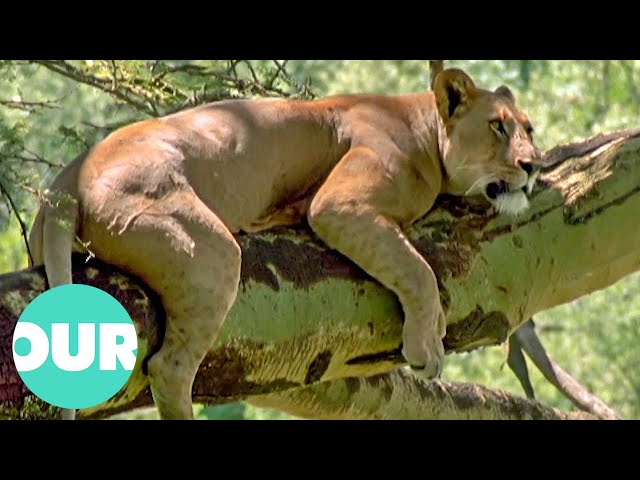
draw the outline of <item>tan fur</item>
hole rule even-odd
[[[167,330],[162,348],[148,363],[153,396],[162,418],[191,418],[191,386],[200,362],[216,336],[237,294],[241,252],[231,233],[298,223],[306,214],[315,233],[397,294],[405,312],[403,352],[409,363],[420,368],[427,378],[440,374],[446,325],[433,270],[405,238],[401,230],[428,211],[439,193],[467,194],[482,193],[488,183],[502,180],[518,190],[529,178],[519,164],[534,160],[537,153],[525,128],[528,121],[508,95],[477,89],[469,77],[457,69],[442,71],[434,80],[434,92],[395,96],[369,95],[343,95],[312,101],[267,99],[223,101],[121,128],[70,164],[54,182],[50,190],[69,194],[78,202],[59,209],[44,205],[31,233],[37,263],[44,261],[51,285],[71,281],[69,260],[74,233],[100,258],[142,278],[160,295],[168,314]],[[509,138],[496,132],[488,122],[500,117]],[[74,229],[63,229],[55,219],[64,218]]]

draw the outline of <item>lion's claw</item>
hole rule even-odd
[[[430,380],[440,378],[442,371],[442,361],[437,361],[435,364],[430,366],[424,365],[416,366],[418,365],[410,365],[411,369],[415,375],[421,378],[426,380]]]

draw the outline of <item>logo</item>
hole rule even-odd
[[[48,290],[38,296],[25,308],[16,325],[13,338],[13,356],[17,371],[25,384],[36,396],[53,405],[69,409],[81,409],[97,405],[109,399],[122,388],[129,378],[136,363],[137,347],[137,337],[134,325],[126,310],[114,297],[95,287],[77,284],[67,284]]]

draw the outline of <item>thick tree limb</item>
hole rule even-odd
[[[279,409],[303,418],[331,419],[458,420],[480,419],[485,420],[527,420],[598,419],[595,415],[583,412],[565,412],[542,405],[534,400],[517,397],[498,390],[493,390],[479,385],[441,381],[425,381],[418,379],[406,368],[401,368],[388,373],[367,377],[341,379],[315,384],[305,388],[288,390],[282,393],[251,397],[250,403],[257,406]]]
[[[432,266],[439,280],[448,326],[445,342],[448,353],[504,342],[512,331],[534,314],[606,286],[640,268],[640,232],[637,213],[640,209],[640,139],[622,137],[586,156],[555,164],[546,171],[534,193],[531,210],[515,220],[489,212],[484,204],[453,198],[440,198],[439,207],[413,226],[408,236]],[[278,392],[326,381],[386,373],[404,364],[400,352],[402,316],[397,298],[336,252],[329,251],[303,228],[297,231],[286,229],[238,237],[244,251],[242,283],[238,298],[221,333],[201,367],[193,388],[196,401],[218,403]],[[142,376],[140,363],[157,345],[162,323],[156,300],[147,300],[135,282],[94,260],[84,267],[82,258],[76,260],[74,281],[102,287],[121,301],[136,320],[140,335],[139,364],[125,388],[105,404],[79,412],[79,417],[98,418],[151,403],[146,377]],[[26,392],[13,368],[10,339],[18,314],[45,287],[41,268],[0,276],[0,416],[16,418],[54,415]]]

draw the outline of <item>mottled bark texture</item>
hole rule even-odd
[[[337,379],[279,393],[251,397],[250,402],[257,406],[279,409],[304,418],[333,419],[362,419],[377,420],[381,419],[462,420],[478,419],[483,420],[526,420],[599,419],[595,415],[585,412],[564,412],[541,404],[533,400],[514,396],[499,390],[493,390],[480,385],[440,381],[424,381],[416,378],[406,366],[388,373],[365,377]]]
[[[417,383],[408,390],[406,374],[398,372],[366,380],[344,380],[351,377],[386,374],[403,364],[400,352],[402,313],[396,297],[339,254],[327,249],[303,227],[239,236],[244,254],[241,289],[221,334],[202,365],[194,385],[194,400],[210,404],[243,399],[301,413],[310,393],[328,408],[337,401],[369,418],[565,418],[572,417],[527,400],[514,399],[504,394],[462,385]],[[436,208],[413,226],[408,236],[433,267],[438,278],[448,326],[445,343],[448,354],[504,342],[512,331],[534,314],[606,286],[640,268],[640,140],[629,134],[606,139],[604,147],[592,142],[582,149],[570,149],[572,155],[583,155],[567,160],[555,155],[535,188],[530,210],[516,219],[496,215],[484,202],[441,197]],[[93,259],[85,265],[83,257],[75,258],[74,281],[102,287],[121,301],[135,320],[140,336],[138,363],[127,386],[106,403],[79,412],[79,418],[98,418],[152,403],[142,367],[143,361],[157,346],[162,334],[162,308],[136,281]],[[15,372],[11,355],[11,334],[21,310],[45,287],[42,267],[0,276],[0,417],[19,418],[50,417],[58,414],[28,393]],[[335,390],[381,381],[379,395],[391,402],[375,412],[357,396],[336,397]],[[417,394],[400,394],[402,406],[393,403],[395,388]],[[444,388],[450,398],[446,406],[439,392]]]

